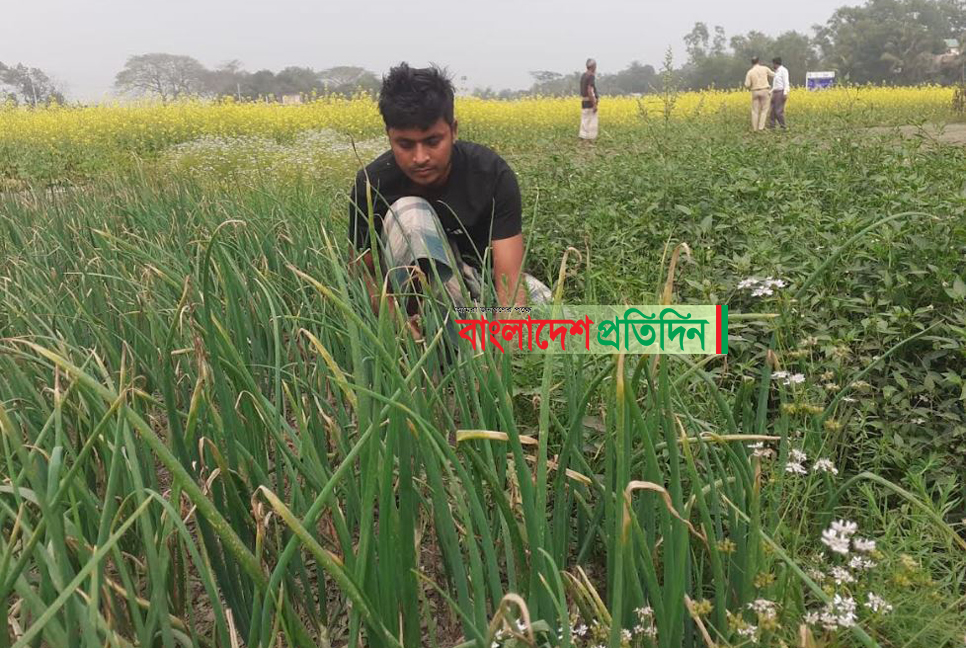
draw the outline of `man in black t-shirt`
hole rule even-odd
[[[391,149],[359,171],[351,193],[349,212],[349,239],[359,253],[353,255],[367,268],[366,279],[375,306],[381,288],[376,283],[370,236],[369,205],[371,199],[373,229],[378,238],[383,269],[389,272],[390,285],[398,292],[408,292],[412,280],[420,274],[433,279],[437,275],[456,304],[466,304],[461,279],[471,300],[482,299],[486,273],[491,267],[499,305],[521,305],[546,300],[550,290],[521,271],[523,255],[522,204],[516,175],[498,154],[481,145],[457,140],[453,86],[439,68],[413,69],[405,63],[391,69],[383,81],[379,103]]]

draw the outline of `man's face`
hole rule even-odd
[[[457,128],[456,122],[451,126],[441,117],[437,122],[425,130],[417,128],[388,128],[387,132],[393,154],[397,164],[409,179],[417,185],[428,187],[443,184],[448,178],[451,167],[452,148],[456,138]]]

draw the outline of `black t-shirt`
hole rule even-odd
[[[404,196],[419,196],[428,200],[435,210],[445,232],[455,239],[464,262],[482,270],[482,260],[491,240],[507,239],[522,232],[522,201],[516,176],[507,163],[497,154],[485,146],[459,140],[454,143],[452,155],[452,169],[445,185],[439,188],[427,189],[414,184],[397,165],[391,151],[384,153],[366,167],[372,189],[375,231],[381,232],[382,220],[392,203]],[[366,197],[366,175],[360,169],[350,196],[349,215],[349,239],[360,251],[370,249]]]
[[[580,82],[580,92],[582,97],[589,97],[590,95],[589,88],[593,88],[595,98],[599,98],[596,86],[596,75],[586,71],[581,77]],[[582,99],[582,108],[593,108],[594,105],[592,100],[587,99]]]

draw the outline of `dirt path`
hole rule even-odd
[[[951,144],[966,145],[966,123],[953,123],[944,125],[928,124],[921,127],[911,125],[896,127],[875,127],[867,129],[870,134],[889,136],[897,134],[907,138],[922,137],[937,142]]]

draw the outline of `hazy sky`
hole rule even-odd
[[[71,98],[96,99],[110,93],[114,76],[130,55],[152,52],[190,54],[210,68],[230,59],[239,59],[249,71],[297,65],[321,69],[338,65],[360,65],[381,74],[392,64],[405,59],[413,65],[431,61],[447,65],[456,76],[468,78],[458,86],[529,87],[529,70],[545,69],[566,72],[579,69],[587,56],[597,57],[600,73],[618,71],[634,59],[657,66],[669,44],[682,62],[684,36],[696,21],[722,25],[729,36],[755,29],[774,35],[789,28],[808,32],[814,23],[824,23],[836,7],[856,0],[806,0],[769,2],[762,0],[479,0],[471,3],[458,0],[278,0],[255,2],[244,0],[4,0],[0,22],[0,61],[9,64],[20,62],[43,69],[65,85]]]

